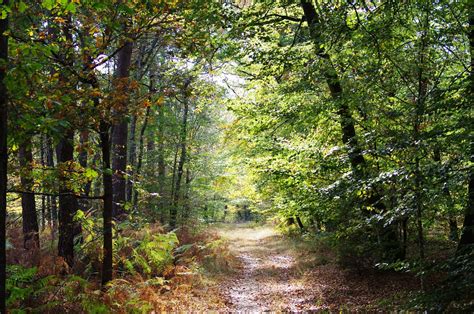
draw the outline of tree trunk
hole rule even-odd
[[[296,220],[299,227],[303,232],[304,230],[305,229],[303,224],[299,216],[296,216]]]
[[[73,195],[73,191],[70,186],[70,172],[74,158],[74,132],[72,128],[64,129],[61,138],[56,148],[56,152],[59,170],[59,177],[60,185],[59,190],[60,194],[59,199],[59,230],[58,255],[63,258],[70,267],[74,264],[74,238],[75,232],[73,218],[78,208],[77,198]],[[68,48],[64,53],[65,62],[70,66],[73,66],[74,62],[73,37],[71,32],[72,24],[70,15],[67,15],[67,21],[62,29],[65,40]],[[64,85],[68,87],[68,78],[62,73],[60,77]]]
[[[143,125],[140,131],[139,146],[139,151],[136,169],[136,176],[138,177],[141,173],[142,163],[143,159],[144,143],[144,136],[148,123],[148,121],[150,113],[150,109],[149,106],[146,110],[145,116],[144,120]],[[136,207],[138,203],[138,199],[139,195],[138,189],[134,191],[133,202],[133,206]]]
[[[89,131],[82,131],[80,135],[80,145],[82,149],[79,154],[78,156],[78,160],[81,167],[86,168],[90,165],[89,164],[88,158],[89,159],[88,153],[89,137]],[[91,181],[90,181],[85,184],[84,189],[84,195],[89,195],[91,188]],[[86,211],[88,203],[87,200],[83,200],[81,205],[82,209]]]
[[[175,189],[175,185],[177,169],[178,157],[179,149],[179,145],[176,145],[174,155],[172,170],[171,189],[170,197],[170,201],[169,205],[172,205],[174,197]]]
[[[474,244],[474,167],[471,166],[468,173],[468,197],[467,204],[465,209],[463,227],[461,237],[458,246],[458,252],[473,246]],[[469,20],[469,38],[471,62],[470,67],[470,85],[467,96],[468,102],[472,104],[474,99],[474,5],[472,2],[468,4]],[[469,134],[470,148],[470,163],[474,164],[474,130],[472,130],[473,125],[468,123],[470,130]]]
[[[338,102],[339,108],[337,112],[339,116],[342,132],[342,142],[347,146],[348,150],[349,159],[353,171],[360,176],[365,173],[366,162],[362,154],[356,135],[354,120],[347,104],[341,100],[343,93],[343,89],[336,71],[331,62],[330,57],[322,47],[321,49],[321,38],[317,29],[317,25],[319,24],[319,18],[311,1],[305,0],[301,0],[301,4],[303,9],[305,18],[308,24],[311,36],[314,42],[316,50],[316,54],[327,63],[324,73],[326,81],[333,99]]]
[[[162,223],[164,219],[165,196],[164,198],[165,184],[166,172],[164,157],[164,104],[161,104],[158,109],[158,152],[158,177],[159,191],[158,191],[160,199],[159,200],[159,205],[161,213],[162,213],[161,217]]]
[[[8,36],[4,34],[8,31],[8,15],[5,19],[0,19],[0,61],[4,64],[0,68],[0,313],[6,314],[6,232],[7,202],[6,198],[7,190],[7,171],[8,157],[7,134],[8,92],[4,80],[6,76],[8,61]],[[8,6],[10,1],[4,0],[2,5]]]
[[[158,193],[160,194],[160,206],[162,210],[165,204],[164,200],[165,182],[166,175],[165,160],[165,153],[164,130],[164,109],[162,104],[158,109],[158,179],[159,189]]]
[[[324,49],[322,45],[322,39],[317,28],[320,23],[319,17],[311,0],[301,0],[301,4],[304,14],[305,19],[309,27],[309,31],[315,47],[317,56],[326,61],[325,68],[323,72],[327,84],[332,98],[339,106],[337,112],[339,116],[342,134],[342,143],[347,146],[349,161],[353,172],[356,178],[363,179],[368,175],[367,164],[357,139],[354,120],[349,107],[342,99],[344,92],[338,75],[332,63],[329,55]],[[390,255],[389,259],[399,259],[404,258],[398,238],[397,233],[397,224],[393,223],[387,227],[381,226],[379,231],[382,239],[383,247],[383,251]],[[381,202],[382,196],[376,191],[372,191],[367,199],[364,200],[364,204],[375,207],[380,212],[386,211],[385,203]],[[368,215],[368,211],[363,209],[364,213]]]
[[[136,136],[137,116],[133,115],[131,120],[129,136],[128,143],[129,148],[128,159],[128,163],[130,167],[128,171],[128,178],[126,184],[126,200],[130,203],[134,203],[133,196],[134,195],[133,190],[134,181],[136,180],[136,175],[137,153]]]
[[[121,100],[115,105],[116,109],[118,122],[113,125],[112,140],[112,145],[113,193],[113,215],[116,219],[126,214],[124,204],[126,201],[126,184],[127,150],[128,124],[126,117],[127,111],[129,87],[129,80],[130,68],[133,46],[132,41],[127,41],[118,53],[117,70],[114,86],[116,98]]]
[[[103,237],[104,235],[103,250],[102,279],[102,285],[105,285],[112,280],[113,274],[113,247],[112,228],[113,206],[113,198],[112,177],[110,163],[110,146],[109,127],[106,123],[102,122],[100,126],[100,137],[102,154],[103,172],[103,190],[104,188],[103,200],[104,204],[103,209]]]
[[[60,170],[59,180],[60,182],[59,193],[59,232],[58,255],[64,258],[68,265],[72,266],[74,262],[74,228],[73,217],[77,210],[78,204],[77,200],[69,186],[69,172],[73,158],[74,148],[73,144],[74,138],[74,132],[71,130],[66,130],[57,147],[57,154],[58,166]]]
[[[180,145],[180,156],[177,168],[176,180],[174,192],[173,203],[171,207],[170,216],[170,224],[172,228],[175,228],[177,223],[177,207],[178,207],[181,184],[183,175],[184,165],[186,161],[186,149],[187,125],[189,106],[188,99],[186,98],[183,105],[184,105],[181,134]],[[187,86],[186,84],[185,92],[187,92]]]
[[[46,212],[46,200],[47,196],[42,194],[41,199],[41,230],[44,230],[46,227],[46,219],[47,221]],[[44,136],[41,135],[40,140],[40,157],[41,167],[44,169],[46,165],[45,154],[45,145]]]
[[[142,163],[143,163],[144,147],[144,138],[145,132],[147,128],[150,115],[151,111],[150,107],[147,107],[142,127],[140,131],[139,138],[139,149],[138,158],[136,166],[136,177],[138,178],[141,173]],[[150,73],[150,82],[149,89],[150,97],[155,90],[154,87],[154,75]],[[139,193],[136,189],[133,194],[133,205],[136,209],[138,202]],[[136,153],[136,147],[134,147],[134,160]],[[150,137],[153,138],[153,136]]]
[[[36,208],[35,195],[32,193],[24,193],[21,195],[22,211],[22,221],[24,244],[25,249],[32,249],[39,248],[40,245],[39,240],[39,229]],[[30,136],[20,145],[18,155],[21,170],[20,181],[23,189],[28,192],[32,192],[34,182],[32,176],[32,169],[33,157],[31,149],[32,144]]]
[[[51,223],[53,239],[55,233],[57,229],[58,214],[57,211],[57,201],[55,196],[51,196],[49,197],[50,201],[50,206],[48,206],[50,213],[49,217]],[[55,167],[54,162],[54,152],[52,142],[50,137],[46,136],[45,145],[46,143],[46,164],[49,169],[53,169]]]
[[[183,220],[186,221],[190,216],[190,211],[191,209],[190,202],[191,184],[192,180],[191,176],[191,172],[189,168],[189,159],[188,161],[188,165],[186,169],[185,182],[185,189],[183,201]]]

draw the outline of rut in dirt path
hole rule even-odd
[[[230,308],[236,311],[247,312],[286,311],[299,311],[304,305],[315,302],[305,297],[305,286],[297,280],[298,276],[298,268],[287,244],[282,241],[281,237],[277,235],[273,229],[269,227],[253,228],[237,226],[220,232],[221,235],[229,240],[231,249],[241,262],[238,275],[230,281],[225,288]]]

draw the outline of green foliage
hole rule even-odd
[[[163,234],[152,234],[145,228],[142,235],[136,238],[132,238],[124,236],[119,236],[114,244],[114,255],[119,266],[120,270],[133,274],[139,273],[145,277],[160,276],[166,267],[172,265],[173,261],[173,251],[179,243],[177,236],[174,232]]]
[[[7,276],[6,287],[8,295],[7,302],[8,307],[18,312],[25,308],[22,306],[26,302],[38,297],[50,289],[50,281],[55,278],[53,276],[49,276],[41,278],[37,278],[37,267],[27,268],[20,265],[7,265]]]
[[[10,265],[7,269],[8,274],[8,278],[6,287],[9,294],[8,298],[7,303],[11,306],[19,301],[23,301],[32,297],[35,291],[35,287],[31,285],[35,281],[35,277],[37,272],[37,268],[25,268],[19,265]]]
[[[441,273],[445,274],[445,278],[432,289],[424,293],[416,294],[409,305],[412,308],[416,308],[427,309],[434,312],[454,312],[465,313],[472,312],[474,308],[474,251],[472,246],[466,248],[466,250],[457,254],[441,264],[434,265],[427,269],[426,266],[422,271],[426,274],[437,274]]]

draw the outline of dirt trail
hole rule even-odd
[[[288,244],[283,242],[271,227],[252,228],[237,225],[220,231],[221,236],[229,240],[231,251],[242,261],[238,274],[226,284],[224,293],[228,299],[228,305],[233,311],[244,312],[289,311],[297,311],[303,309],[308,310],[307,304],[315,302],[306,298],[305,287],[302,282],[298,280],[298,269]]]

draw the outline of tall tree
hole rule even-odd
[[[24,246],[26,249],[39,248],[39,231],[36,207],[35,196],[32,190],[33,186],[32,169],[33,159],[31,138],[28,138],[20,145],[18,155],[21,171],[20,182],[21,180],[22,189],[26,192],[21,194],[22,210],[22,221],[24,241]]]
[[[72,163],[74,159],[74,132],[68,129],[56,147],[59,172],[60,187],[59,190],[59,228],[58,255],[64,258],[68,265],[72,266],[74,262],[74,226],[73,217],[76,212],[78,207],[78,203],[71,187],[70,177],[70,173],[72,169]]]
[[[183,108],[183,112],[181,128],[179,147],[180,151],[180,155],[177,167],[176,179],[173,198],[172,203],[170,214],[170,226],[175,229],[177,222],[177,215],[180,196],[181,182],[183,177],[184,169],[184,165],[186,161],[187,157],[187,130],[190,95],[190,91],[189,90],[191,82],[191,78],[187,78],[184,83],[183,92],[184,98],[182,102]]]
[[[69,266],[72,266],[74,262],[74,225],[73,218],[78,208],[78,203],[71,185],[70,177],[70,173],[73,169],[74,155],[74,130],[70,121],[64,129],[62,135],[56,147],[56,152],[59,170],[59,179],[61,183],[59,190],[59,226],[58,255],[64,258],[64,259]],[[74,49],[73,36],[71,32],[72,26],[71,16],[68,14],[65,25],[61,28],[65,41],[65,47],[64,54],[62,58],[63,63],[67,65],[68,68],[72,68],[74,64]],[[70,83],[65,73],[60,73],[60,82],[64,87],[75,89],[75,86]]]
[[[344,98],[344,90],[337,72],[328,53],[324,48],[327,44],[324,42],[320,32],[322,27],[321,22],[312,0],[301,0],[301,4],[304,14],[304,19],[307,23],[309,27],[309,32],[314,45],[317,56],[325,62],[323,65],[323,74],[329,89],[332,99],[337,105],[337,112],[342,133],[342,141],[348,150],[348,155],[352,170],[354,172],[356,179],[362,180],[367,179],[368,173],[368,166],[361,149],[356,132],[354,119],[349,106]],[[380,233],[382,240],[383,249],[389,259],[394,259],[403,258],[403,251],[397,237],[397,225],[393,223],[388,226],[384,226],[380,228]],[[373,190],[364,202],[366,206],[372,206],[382,213],[387,210],[382,200],[382,196],[378,191]],[[365,209],[364,214],[369,214]]]
[[[103,245],[102,279],[102,285],[105,285],[112,280],[113,274],[113,237],[112,228],[113,206],[113,198],[111,159],[110,138],[109,132],[110,126],[105,122],[100,122],[100,144],[102,152],[103,183],[103,234],[104,238]]]
[[[117,61],[116,73],[114,81],[114,97],[116,102],[114,106],[116,109],[116,121],[113,126],[112,130],[112,158],[113,180],[113,214],[116,218],[125,215],[124,204],[126,200],[127,143],[128,135],[128,123],[127,116],[129,84],[130,70],[131,61],[133,49],[133,43],[130,39],[126,39],[118,54]]]

